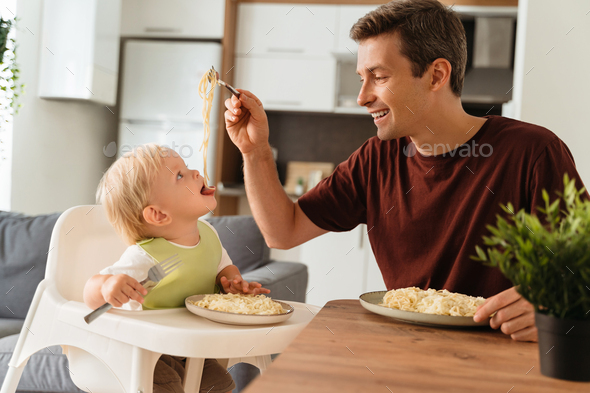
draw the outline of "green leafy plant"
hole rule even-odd
[[[574,178],[570,180],[566,173],[564,177],[564,192],[556,194],[560,197],[551,202],[547,191],[543,190],[544,208],[537,208],[544,217],[526,213],[524,209],[514,213],[513,205],[502,206],[503,210],[511,217],[507,220],[498,215],[496,226],[486,226],[493,235],[488,237],[484,236],[484,244],[489,246],[486,251],[476,246],[477,257],[472,258],[499,269],[517,288],[519,293],[534,306],[538,312],[562,319],[590,320],[590,202],[581,198],[585,191],[584,187],[577,191]],[[566,209],[560,210],[560,205]]]
[[[0,118],[3,123],[9,121],[10,116],[18,112],[19,107],[18,100],[24,89],[24,85],[19,82],[20,76],[20,71],[16,59],[16,41],[10,36],[11,30],[15,27],[16,19],[4,19],[0,18],[0,90],[4,92],[4,99],[0,101]]]

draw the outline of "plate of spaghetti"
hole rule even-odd
[[[447,291],[431,289],[425,290],[415,287],[409,287],[395,290],[370,292],[360,295],[360,302],[363,307],[372,312],[406,322],[411,323],[432,326],[464,327],[485,326],[490,324],[488,320],[477,322],[472,320],[477,308],[486,300],[481,297],[475,297]]]
[[[290,318],[294,312],[294,308],[287,303],[274,300],[264,295],[220,294],[208,294],[204,295],[197,295],[191,296],[185,299],[185,305],[189,311],[199,316],[206,318],[215,322],[237,325],[256,325],[275,324],[283,322]]]

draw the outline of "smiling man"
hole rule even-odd
[[[563,175],[567,173],[582,187],[570,150],[556,135],[542,127],[496,116],[481,118],[468,115],[462,108],[460,99],[467,57],[465,32],[457,15],[435,0],[391,1],[368,14],[352,27],[350,35],[359,45],[357,71],[363,83],[357,100],[374,118],[378,133],[355,152],[328,177],[294,203],[287,197],[279,181],[268,141],[268,122],[261,103],[252,93],[244,91],[239,100],[234,97],[226,101],[226,126],[230,137],[243,154],[246,189],[252,210],[269,246],[284,249],[294,247],[329,231],[347,231],[364,222],[370,228],[369,239],[388,290],[412,286],[441,289],[489,298],[474,317],[477,322],[496,312],[490,323],[516,340],[535,341],[537,337],[532,306],[522,298],[500,271],[469,259],[487,233],[486,225],[495,223],[496,215],[503,214],[500,205],[510,202],[518,209],[533,211],[543,204],[542,189],[548,190],[553,198],[563,187]]]

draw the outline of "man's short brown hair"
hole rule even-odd
[[[435,0],[406,0],[398,1],[394,0],[377,8],[363,17],[351,28],[350,37],[357,42],[361,42],[369,38],[384,34],[399,33],[401,40],[401,53],[411,61],[413,77],[422,77],[430,64],[438,58],[443,58],[449,61],[452,67],[450,82],[453,93],[457,96],[461,96],[467,59],[467,48],[465,32],[462,23],[454,11]]]

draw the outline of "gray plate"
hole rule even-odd
[[[399,310],[379,305],[387,291],[377,291],[362,294],[359,298],[362,306],[366,309],[377,314],[393,318],[404,322],[422,325],[431,326],[464,327],[468,327],[485,326],[489,325],[489,320],[485,320],[480,322],[475,322],[472,317],[440,315],[430,314]]]
[[[185,305],[189,311],[199,316],[203,317],[212,321],[226,324],[239,325],[258,325],[275,324],[283,322],[290,318],[294,313],[294,308],[287,303],[274,300],[273,301],[280,304],[286,312],[285,314],[269,315],[263,315],[241,314],[225,312],[223,311],[211,310],[193,305],[188,301],[197,302],[207,295],[193,295],[185,299]]]

